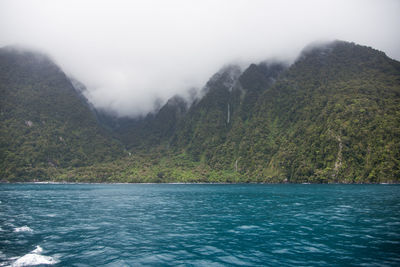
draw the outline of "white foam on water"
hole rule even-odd
[[[30,254],[27,254],[15,261],[11,266],[14,267],[30,266],[35,265],[44,265],[44,264],[48,265],[52,265],[57,263],[59,262],[55,259],[49,256],[45,256],[38,254],[34,254],[28,253]]]
[[[40,246],[36,246],[34,250],[27,254],[17,259],[11,266],[14,267],[30,266],[39,265],[51,265],[55,264],[59,262],[58,260],[52,257],[48,256],[41,255],[39,254],[43,252],[43,250]]]
[[[255,229],[259,228],[258,226],[252,225],[241,225],[243,226],[239,226],[238,229],[244,230]]]
[[[14,228],[14,232],[33,232],[33,231],[30,227],[26,226],[24,226],[20,227]]]
[[[6,261],[0,262],[0,267],[6,266],[9,267],[11,266],[10,263],[12,261],[16,258],[14,257],[15,258],[11,258],[4,260]]]
[[[40,246],[36,246],[36,247],[31,253],[37,254],[41,254],[43,251],[43,250]]]
[[[284,248],[282,249],[273,250],[272,253],[283,254],[290,252],[288,251],[290,250]]]

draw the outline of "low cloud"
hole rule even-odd
[[[3,0],[0,4],[0,46],[17,44],[39,49],[50,54],[64,70],[87,86],[86,96],[96,107],[112,111],[121,116],[137,116],[152,111],[156,100],[164,101],[176,94],[184,94],[189,88],[202,86],[212,74],[225,64],[235,62],[243,66],[269,58],[293,61],[304,46],[314,41],[339,39],[367,45],[385,51],[391,58],[400,59],[400,38],[398,31],[400,24],[400,2],[395,0],[379,1],[358,0],[354,1],[330,0],[289,1],[225,0],[187,0],[99,1],[55,0],[35,1]]]

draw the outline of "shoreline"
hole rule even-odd
[[[67,182],[43,181],[37,182],[6,182],[2,181],[0,184],[35,184],[39,185],[42,184],[46,184],[63,185],[61,184],[71,185],[75,184],[80,185],[400,185],[400,183],[261,183],[251,182],[247,183],[243,182],[232,183],[226,182],[168,182],[162,183],[164,182],[157,183],[145,182],[141,183],[117,182]]]

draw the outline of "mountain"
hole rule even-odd
[[[186,100],[176,95],[155,112],[141,118],[118,118],[103,111],[96,110],[87,103],[81,91],[83,86],[74,80],[75,91],[63,72],[48,59],[40,61],[37,56],[2,52],[1,65],[1,111],[1,150],[7,157],[2,157],[2,177],[19,177],[22,165],[29,170],[39,167],[43,176],[72,181],[177,182],[233,182],[304,183],[355,183],[400,182],[400,63],[373,48],[336,40],[328,44],[308,46],[293,64],[268,61],[250,65],[244,70],[234,65],[225,66],[207,81],[198,98]],[[129,151],[129,155],[121,157],[121,149],[114,139],[118,139]],[[60,136],[72,146],[67,153]],[[67,157],[80,158],[78,163]],[[100,153],[86,153],[97,149]],[[40,155],[37,151],[47,151]]]
[[[367,47],[339,41],[324,46],[307,48],[296,62],[280,75],[271,86],[261,85],[263,90],[247,119],[236,124],[229,133],[224,144],[215,148],[206,160],[212,168],[224,168],[233,169],[252,180],[266,182],[391,182],[400,180],[400,115],[400,63],[389,58],[383,53]],[[242,88],[251,88],[259,78],[245,80],[241,77]],[[247,71],[254,73],[250,66]]]
[[[244,130],[244,123],[252,117],[253,108],[263,91],[273,84],[285,67],[284,65],[276,63],[262,63],[258,65],[252,64],[243,73],[237,66],[230,66],[224,69],[212,77],[205,87],[207,91],[203,98],[193,104],[187,115],[181,123],[179,128],[174,137],[174,144],[179,148],[188,151],[195,161],[202,160],[209,163],[213,155],[220,147],[231,139],[231,133],[237,130]]]
[[[219,173],[215,179],[219,181],[278,182],[344,182],[348,183],[371,182],[398,182],[400,178],[400,97],[400,63],[387,57],[384,53],[371,48],[341,41],[337,41],[329,44],[307,47],[292,66],[276,62],[265,62],[258,64],[252,64],[243,72],[236,66],[225,67],[212,77],[203,90],[203,97],[193,103],[187,112],[166,122],[171,122],[174,130],[164,135],[157,135],[158,149],[174,155],[179,155]],[[137,140],[152,139],[157,131],[151,130]],[[162,124],[154,123],[153,129]]]
[[[122,146],[97,124],[96,118],[81,96],[74,88],[70,80],[63,72],[50,58],[43,54],[13,47],[0,48],[0,177],[31,180],[41,177],[49,177],[58,175],[63,168],[73,168],[81,166],[85,166],[118,158],[123,153]]]

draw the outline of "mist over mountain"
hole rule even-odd
[[[60,266],[191,265],[195,266],[316,265],[400,265],[400,66],[400,0],[55,0],[0,0],[0,266]]]
[[[94,114],[90,109],[85,98],[77,92],[64,72],[46,55],[13,47],[0,48],[0,167],[0,176],[9,178],[30,176],[35,177],[57,175],[59,169],[70,167],[88,166],[98,162],[113,160],[122,155],[123,147],[116,141],[97,122]]]
[[[290,64],[294,62],[303,48],[313,41],[347,40],[370,46],[386,52],[393,59],[400,60],[400,37],[398,33],[400,22],[400,2],[396,0],[325,0],[281,1],[216,0],[189,1],[183,0],[141,0],[137,1],[115,0],[90,0],[86,1],[68,0],[51,1],[3,0],[0,4],[0,47],[17,44],[31,49],[38,50],[50,55],[69,77],[74,77],[86,86],[84,95],[94,107],[122,117],[139,117],[155,111],[176,94],[186,98],[188,88],[201,89],[211,76],[226,64],[235,64],[244,69],[251,64],[273,59]]]
[[[138,118],[121,117],[97,108],[84,96],[85,85],[69,77],[45,55],[13,48],[0,48],[1,126],[0,130],[1,178],[8,181],[51,179],[67,181],[184,182],[305,182],[328,183],[400,182],[400,63],[379,50],[343,41],[336,41],[324,44],[307,46],[293,64],[272,60],[250,65],[245,68],[232,64],[221,67],[197,93],[189,90],[190,98],[175,95],[153,112]]]

